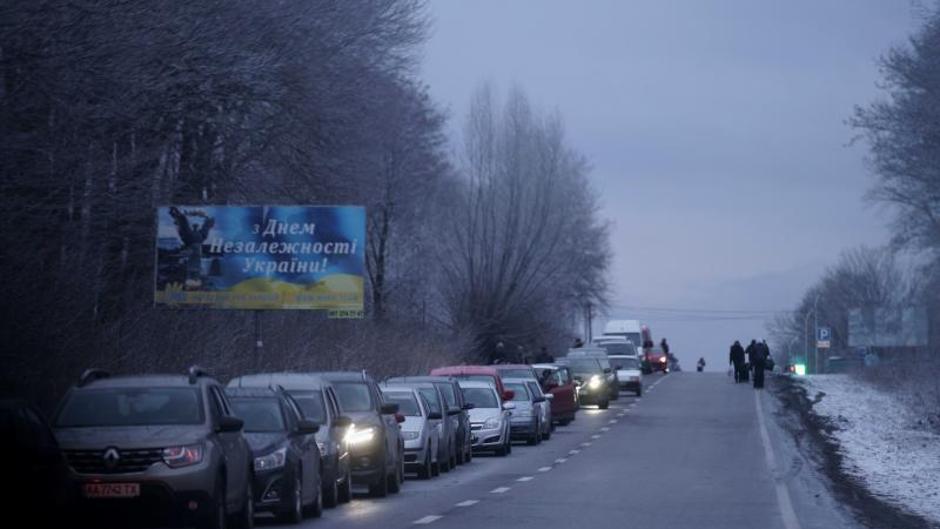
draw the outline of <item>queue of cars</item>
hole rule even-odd
[[[264,373],[238,376],[223,384],[196,366],[181,375],[112,376],[101,370],[87,370],[61,401],[48,432],[62,472],[49,482],[61,483],[63,512],[85,519],[108,521],[142,517],[153,523],[213,528],[252,527],[258,513],[270,513],[284,523],[298,523],[307,517],[319,517],[324,509],[351,501],[354,486],[365,488],[375,498],[399,492],[408,473],[425,480],[449,472],[483,452],[503,457],[512,453],[514,440],[534,446],[550,439],[556,427],[571,423],[582,405],[595,404],[605,409],[621,388],[636,388],[630,363],[590,348],[572,351],[558,362],[530,365],[450,366],[433,369],[429,375],[393,377],[378,381],[365,372]]]

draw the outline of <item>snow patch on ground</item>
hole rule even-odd
[[[832,434],[838,442],[844,459],[843,465],[846,472],[863,480],[872,493],[934,522],[940,522],[940,436],[918,423],[917,417],[896,397],[848,375],[818,375],[799,379],[805,386],[810,400],[821,399],[812,407],[816,414],[828,418],[838,430]]]

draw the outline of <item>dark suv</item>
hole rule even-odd
[[[145,517],[149,521],[159,520],[168,524],[197,524],[203,527],[224,528],[231,518],[240,527],[252,527],[253,519],[251,451],[242,433],[243,421],[235,417],[221,385],[195,366],[187,376],[161,375],[111,377],[102,370],[88,370],[60,403],[53,422],[55,434],[65,455],[77,488],[79,514],[105,522],[125,523],[128,518]]]
[[[337,394],[341,413],[353,420],[346,437],[351,458],[353,483],[368,485],[371,496],[384,497],[390,492],[398,493],[404,478],[404,443],[400,430],[399,423],[404,421],[404,417],[397,414],[398,404],[386,403],[374,379],[364,372],[323,372],[317,374],[330,383]]]
[[[245,422],[244,434],[251,448],[254,459],[254,472],[255,510],[272,512],[282,521],[290,523],[300,523],[307,514],[317,518],[322,514],[321,458],[314,435],[319,431],[319,424],[304,418],[297,403],[280,387],[268,388],[227,388],[226,393],[237,416]]]

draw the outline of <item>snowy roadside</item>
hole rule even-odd
[[[831,435],[838,444],[843,460],[843,472],[864,482],[872,494],[905,510],[928,519],[935,523],[940,523],[940,436],[919,425],[915,416],[896,396],[880,390],[858,379],[843,375],[819,375],[797,379],[805,388],[809,401],[815,401],[813,412],[828,421],[834,429]]]

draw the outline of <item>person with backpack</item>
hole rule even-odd
[[[746,373],[745,350],[738,340],[736,340],[730,349],[729,360],[729,364],[733,365],[734,377],[735,382],[741,382],[746,380]]]

